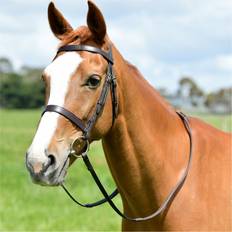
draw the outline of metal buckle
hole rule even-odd
[[[86,140],[86,144],[85,151],[81,153],[81,155],[82,157],[87,156],[89,150],[90,144],[88,140]]]
[[[77,137],[72,143],[70,147],[70,151],[69,155],[72,156],[77,157],[75,158],[80,158],[88,154],[90,144],[88,140],[86,140],[84,136],[80,136],[82,137]],[[79,150],[82,152],[78,153],[75,151],[77,150],[73,148],[76,146],[81,149]],[[80,141],[85,141],[85,144],[82,148],[82,145]]]

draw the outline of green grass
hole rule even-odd
[[[112,210],[108,205],[102,206],[92,209],[86,209],[76,206],[68,197],[61,188],[56,187],[54,188],[43,187],[32,184],[25,167],[25,153],[31,141],[41,112],[37,110],[10,111],[2,110],[0,112],[0,207],[0,231],[119,231],[121,219]],[[84,202],[91,202],[102,197],[101,196],[96,186],[82,162],[77,162],[70,168],[67,180],[67,185],[72,192],[80,199]],[[95,167],[103,182],[109,191],[114,190],[114,184],[106,163],[104,157],[100,143],[96,143],[91,147],[90,155]],[[227,116],[200,115],[200,117],[216,126],[227,131],[231,131],[231,118]],[[116,202],[119,207],[121,207],[121,202],[118,196]]]
[[[204,121],[212,125],[217,128],[227,132],[231,132],[232,130],[232,116],[230,115],[216,115],[208,114],[194,113],[196,114],[191,114],[192,116],[200,118]]]
[[[72,202],[61,188],[57,187],[51,188],[34,185],[31,181],[25,166],[25,153],[32,139],[40,113],[39,111],[5,111],[0,111],[1,134],[0,137],[0,161],[1,165],[0,172],[0,231],[110,231],[120,230],[120,223],[121,219],[110,209],[108,205],[93,209],[86,209],[78,207]],[[102,198],[98,190],[88,172],[82,162],[78,162],[70,168],[67,180],[67,185],[72,192],[83,202],[90,202]],[[91,147],[90,156],[99,175],[109,191],[113,191],[115,186],[105,161],[100,144],[96,143]],[[120,197],[117,197],[116,204],[121,206]]]

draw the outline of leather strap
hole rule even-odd
[[[99,54],[103,56],[107,61],[113,65],[113,60],[111,52],[106,52],[101,49],[91,46],[87,45],[66,45],[64,46],[63,46],[59,48],[57,53],[65,51],[67,52],[70,51],[87,51],[93,53]]]
[[[186,115],[181,112],[177,112],[181,119],[188,134],[190,143],[190,149],[188,162],[185,171],[180,179],[161,205],[155,212],[150,215],[143,217],[133,218],[122,213],[117,207],[112,200],[111,196],[108,195],[107,192],[98,177],[89,159],[88,158],[87,153],[84,153],[84,155],[82,155],[83,160],[87,168],[90,172],[93,178],[99,189],[105,198],[105,201],[107,201],[114,211],[124,219],[137,222],[149,220],[159,215],[165,211],[169,206],[175,197],[176,195],[182,187],[188,174],[190,167],[192,159],[192,134],[188,119]],[[73,201],[77,203],[76,201],[67,190],[66,188],[65,190],[66,192]]]
[[[117,77],[113,76],[113,72],[112,68],[113,69],[111,64],[109,64],[109,75],[112,75],[112,77],[110,77],[111,81],[110,85],[111,93],[112,103],[112,107],[113,113],[112,111],[113,117],[113,119],[112,124],[113,124],[116,117],[117,117],[118,112],[118,108],[117,91],[117,85],[116,78]]]
[[[108,93],[110,90],[112,83],[113,74],[112,73],[111,64],[109,63],[107,70],[107,74],[105,80],[101,93],[96,105],[95,111],[91,117],[88,121],[85,129],[84,136],[87,140],[89,138],[90,134],[91,131],[97,120],[100,116],[104,108],[106,101]],[[115,108],[115,100],[116,99],[112,98],[112,126],[116,117]]]
[[[44,113],[48,111],[49,112],[55,112],[62,115],[63,116],[69,120],[83,131],[84,131],[86,127],[82,120],[75,115],[71,112],[60,106],[56,105],[47,105],[42,114],[42,117]]]
[[[82,207],[89,208],[95,207],[105,203],[108,201],[106,200],[108,199],[104,198],[98,201],[93,203],[89,203],[85,204],[81,203],[75,199],[65,186],[64,184],[61,184],[62,187],[71,199],[77,204]],[[118,190],[117,189],[113,191],[108,197],[108,198],[112,199],[118,194]]]

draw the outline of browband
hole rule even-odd
[[[98,48],[92,46],[86,45],[66,45],[61,47],[60,47],[57,52],[57,53],[65,51],[87,51],[93,53],[99,54],[101,55],[109,62],[113,65],[113,60],[111,52],[106,52]]]

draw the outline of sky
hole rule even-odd
[[[179,79],[184,76],[190,76],[197,82],[200,87],[209,92],[219,88],[232,86],[232,0],[117,0],[96,0],[94,1],[101,10],[105,18],[108,33],[111,39],[124,57],[136,66],[150,83],[157,88],[164,87],[172,92],[177,89]],[[50,30],[47,19],[47,7],[50,1],[46,0],[33,1],[29,0],[9,0],[1,2],[0,13],[0,57],[7,57],[11,59],[15,67],[19,68],[23,65],[38,67],[46,67],[51,61],[56,51],[58,43]],[[56,6],[64,15],[74,28],[86,24],[87,0],[55,0]]]

